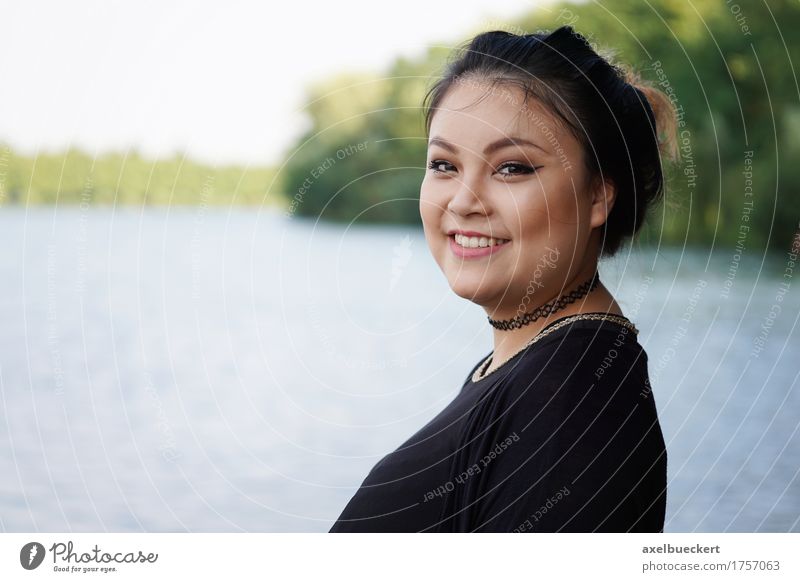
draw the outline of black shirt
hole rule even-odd
[[[647,356],[632,330],[610,320],[575,320],[544,337],[474,383],[471,376],[485,358],[473,367],[455,399],[426,425],[374,466],[329,532],[663,532],[666,500],[667,454],[648,375]]]

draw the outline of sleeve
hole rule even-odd
[[[522,362],[470,411],[453,464],[453,488],[447,509],[452,531],[503,532],[596,532],[662,531],[666,496],[666,452],[647,375],[646,355],[637,342],[614,348],[587,338],[570,346],[569,352],[557,343],[534,358]],[[608,366],[609,353],[615,356]]]

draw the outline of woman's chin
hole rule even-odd
[[[460,297],[481,305],[488,303],[491,297],[495,295],[496,291],[487,285],[487,281],[473,280],[469,277],[465,277],[463,273],[450,278],[450,286],[452,291]]]

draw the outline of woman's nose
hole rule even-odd
[[[452,195],[447,205],[447,209],[455,214],[465,216],[474,213],[479,213],[483,214],[487,213],[486,201],[480,193],[482,186],[477,176],[471,178],[465,175],[465,178],[459,182]]]

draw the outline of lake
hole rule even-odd
[[[88,532],[191,531],[326,532],[373,464],[437,414],[459,392],[469,370],[491,350],[491,332],[482,309],[454,295],[429,253],[421,230],[406,227],[328,225],[259,208],[174,207],[81,208],[77,207],[0,208],[2,311],[0,334],[0,528],[5,532],[41,531]],[[786,276],[787,254],[766,258],[746,250],[740,261],[733,248],[707,250],[640,249],[600,265],[601,277],[640,330],[639,340],[648,352],[651,383],[670,457],[666,532],[800,532],[800,420],[799,283]]]

